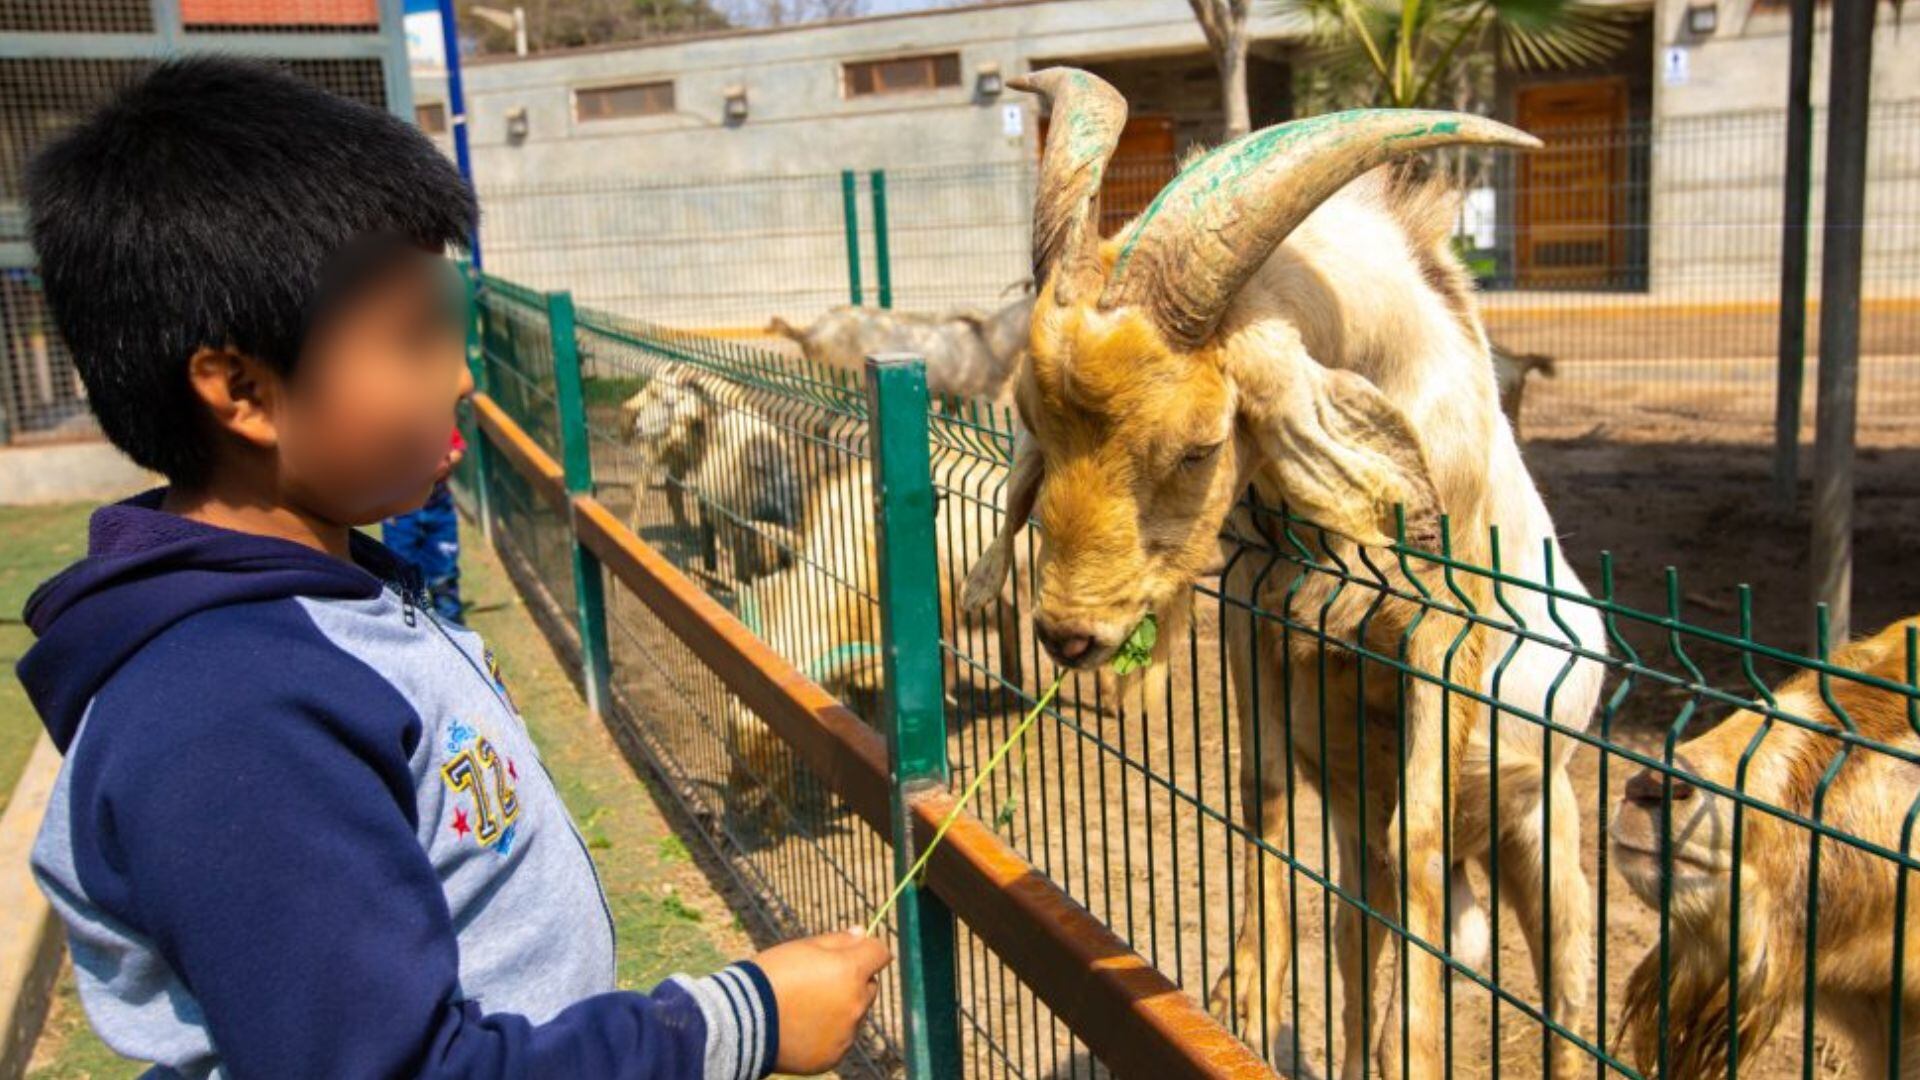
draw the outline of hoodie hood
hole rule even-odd
[[[403,564],[376,541],[357,532],[350,538],[352,564],[291,541],[238,532],[193,521],[159,509],[165,489],[157,489],[96,511],[89,521],[88,555],[37,588],[24,608],[24,619],[39,639],[18,664],[17,673],[54,744],[65,754],[91,699],[120,666],[150,641],[181,620],[211,608],[290,597],[372,598],[390,581],[408,594],[408,574]],[[222,657],[206,657],[207,664],[222,664]]]

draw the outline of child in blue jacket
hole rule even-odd
[[[615,991],[613,925],[591,860],[480,640],[423,605],[420,576],[354,528],[418,507],[446,470],[454,405],[471,390],[445,250],[471,233],[477,212],[471,192],[424,137],[398,120],[257,65],[190,58],[163,64],[42,154],[28,171],[31,230],[49,300],[107,437],[170,484],[93,515],[87,556],[34,593],[25,616],[40,638],[18,669],[65,762],[33,854],[34,872],[66,924],[81,1000],[105,1042],[166,1076],[729,1078],[825,1070],[847,1049],[889,955],[855,931],[786,943],[706,977],[675,976],[649,994]]]

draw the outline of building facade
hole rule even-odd
[[[883,169],[896,176],[948,168],[996,178],[1032,169],[1046,124],[1035,98],[1006,89],[1007,78],[1056,63],[1084,67],[1112,81],[1130,100],[1130,120],[1105,197],[1109,227],[1145,205],[1187,148],[1218,140],[1222,116],[1218,79],[1186,0],[1009,0],[1003,2],[766,30],[727,31],[661,42],[471,60],[465,74],[475,175],[489,214],[484,230],[502,238],[500,269],[540,278],[543,285],[600,280],[635,262],[634,252],[558,255],[556,234],[644,239],[669,227],[617,191],[652,187],[658,214],[702,178],[791,177]],[[1488,289],[1662,296],[1704,302],[1766,299],[1777,286],[1788,37],[1785,0],[1633,0],[1612,4],[1626,41],[1607,62],[1576,70],[1500,72],[1494,112],[1544,137],[1549,149],[1517,160],[1488,160],[1464,171],[1475,191],[1462,236]],[[1895,221],[1869,242],[1869,291],[1908,292],[1919,257],[1920,39],[1895,27],[1889,3],[1885,25],[1876,45],[1871,180],[1877,204]],[[1294,69],[1315,62],[1300,23],[1259,7],[1252,27],[1251,104],[1256,126],[1291,117]],[[985,299],[987,282],[1015,274],[1018,262],[998,262],[972,287],[931,291],[944,299]],[[443,115],[444,78],[416,72],[425,122]],[[1827,8],[1817,14],[1815,106],[1825,101]],[[970,244],[978,251],[1018,250],[1012,235]],[[684,288],[725,289],[688,272],[676,278]],[[837,214],[830,185],[822,185],[818,214]],[[834,240],[825,228],[815,244],[824,260]],[[591,190],[569,209],[560,192]],[[803,262],[799,253],[774,251],[772,261]],[[602,299],[631,292],[587,287]],[[665,251],[666,266],[691,270]]]

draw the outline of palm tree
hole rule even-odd
[[[1490,90],[1495,56],[1511,67],[1533,69],[1578,67],[1607,59],[1627,39],[1627,28],[1616,11],[1581,0],[1273,0],[1278,12],[1306,18],[1319,63],[1303,71],[1302,96],[1316,106],[1469,107],[1483,104]]]

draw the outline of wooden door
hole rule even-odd
[[[1601,288],[1615,284],[1625,271],[1626,189],[1628,91],[1624,78],[1603,79],[1524,86],[1516,90],[1516,121],[1519,127],[1543,139],[1545,149],[1517,157],[1516,268],[1520,286],[1550,285]]]
[[[1111,236],[1126,222],[1143,210],[1174,175],[1177,157],[1174,122],[1171,117],[1138,116],[1128,118],[1107,169],[1101,192],[1100,228],[1103,236]],[[1042,117],[1039,130],[1039,146],[1045,147],[1049,118]]]

